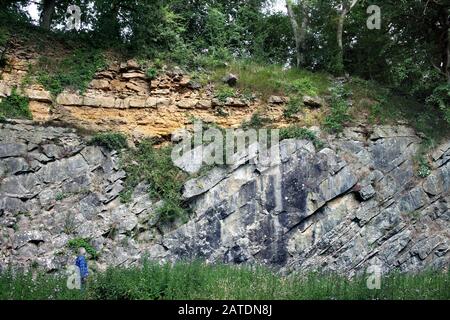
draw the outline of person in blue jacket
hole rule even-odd
[[[76,259],[75,265],[77,266],[80,272],[80,276],[81,290],[83,290],[87,280],[89,273],[87,261],[85,257],[86,253],[86,252],[85,248],[81,247],[80,249],[79,247],[79,253]]]

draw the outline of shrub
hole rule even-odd
[[[96,260],[97,259],[99,255],[95,248],[90,244],[90,240],[85,238],[75,238],[68,241],[68,243],[69,248],[70,248],[76,252],[79,248],[84,248],[89,255],[90,255],[92,259]]]
[[[95,145],[104,147],[109,150],[119,150],[124,149],[128,147],[127,139],[125,135],[121,133],[99,133],[92,137],[92,138],[89,142],[90,145]]]
[[[81,49],[77,49],[68,57],[59,60],[55,58],[43,57],[38,61],[37,65],[31,68],[30,72],[36,76],[38,82],[40,83],[55,96],[62,92],[64,89],[69,88],[73,90],[79,90],[81,94],[84,92],[97,71],[101,70],[107,65],[103,54],[95,50]]]
[[[151,67],[147,69],[146,74],[146,75],[148,78],[153,80],[153,79],[157,78],[158,74],[158,69],[155,68],[155,67]]]
[[[434,91],[432,95],[427,99],[427,103],[434,106],[438,107],[442,113],[446,122],[450,125],[450,83],[448,83],[437,87]]]
[[[181,170],[174,166],[171,157],[171,147],[164,147],[159,149],[155,148],[152,140],[143,140],[138,146],[136,150],[131,150],[127,154],[123,154],[121,161],[123,169],[127,172],[127,177],[125,183],[125,189],[121,196],[122,201],[127,201],[131,196],[133,189],[142,181],[148,183],[151,198],[155,200],[162,200],[162,204],[155,212],[159,217],[160,224],[170,223],[180,218],[185,220],[188,216],[188,212],[182,200],[181,195],[182,187],[187,177]]]
[[[338,85],[338,86],[332,89],[331,110],[330,114],[326,116],[324,121],[324,125],[327,130],[332,133],[337,133],[342,131],[345,123],[351,119],[349,112],[349,105],[347,99],[350,94],[342,85]]]
[[[0,114],[5,118],[15,118],[28,119],[32,119],[32,114],[29,108],[29,98],[22,96],[17,93],[16,89],[13,89],[11,95],[3,99],[0,103]]]
[[[215,97],[221,102],[226,102],[227,99],[235,97],[236,94],[234,89],[230,87],[226,86],[221,86],[216,90]]]
[[[9,35],[8,31],[3,29],[4,28],[0,27],[0,68],[6,67],[7,61],[5,57],[5,49],[8,42],[10,36]]]
[[[294,125],[295,126],[290,126],[286,128],[282,128],[280,131],[280,140],[291,139],[305,139],[310,141],[314,144],[316,148],[320,149],[323,148],[323,142],[318,139],[315,133],[305,128],[304,128]]]
[[[296,114],[300,112],[302,107],[302,102],[300,98],[298,97],[291,97],[289,101],[286,105],[283,113],[284,117],[290,119],[288,118],[293,118]]]
[[[10,37],[9,32],[5,29],[2,27],[0,27],[0,47],[4,47],[7,43]]]
[[[265,117],[260,114],[260,112],[255,112],[249,121],[243,123],[242,127],[245,128],[253,128],[257,129],[262,127],[268,123],[269,121],[270,123],[270,119]]]
[[[65,199],[65,197],[66,199],[68,195],[62,192],[60,192],[56,194],[55,199],[57,201],[61,201]]]
[[[431,173],[431,167],[429,163],[426,159],[425,156],[421,155],[418,160],[418,167],[419,165],[418,172],[418,176],[422,178],[424,178],[428,177]]]

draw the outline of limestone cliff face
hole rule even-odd
[[[425,179],[416,178],[414,160],[420,141],[411,128],[400,127],[347,128],[341,138],[330,137],[327,148],[317,151],[309,141],[284,140],[280,145],[280,163],[269,166],[244,162],[233,169],[215,169],[206,176],[189,182],[185,185],[185,197],[191,199],[196,216],[187,224],[165,236],[149,252],[152,258],[172,260],[200,257],[212,262],[241,263],[262,263],[287,272],[312,270],[333,271],[349,275],[364,271],[371,265],[380,266],[384,272],[393,270],[416,271],[432,268],[448,268],[450,260],[450,142],[435,150],[432,175]]]
[[[341,137],[328,137],[327,148],[318,150],[307,140],[284,140],[279,146],[279,162],[264,164],[245,157],[233,167],[216,167],[204,176],[186,182],[183,193],[193,210],[191,221],[171,231],[157,229],[154,209],[159,205],[148,198],[145,184],[136,188],[131,203],[121,204],[117,196],[123,187],[125,174],[120,168],[117,155],[97,147],[87,145],[83,139],[70,129],[40,126],[32,122],[11,122],[0,125],[0,265],[2,269],[10,265],[23,266],[39,265],[49,271],[62,270],[74,257],[67,244],[71,238],[89,238],[99,253],[99,259],[90,265],[101,270],[109,265],[129,265],[138,263],[145,257],[159,261],[176,261],[182,259],[204,259],[210,262],[243,263],[260,263],[282,271],[331,270],[351,275],[364,271],[369,265],[379,265],[385,270],[417,271],[430,268],[447,269],[450,261],[450,141],[442,145],[433,152],[432,174],[425,179],[417,178],[414,158],[421,139],[408,127],[347,128]]]

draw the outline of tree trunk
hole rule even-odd
[[[341,12],[338,20],[337,37],[338,48],[339,48],[342,53],[343,49],[343,29],[346,16],[348,13],[347,8],[343,8],[343,9]]]
[[[53,16],[55,10],[56,0],[44,0],[43,3],[43,8],[40,17],[40,26],[46,30],[50,30],[51,25]]]
[[[343,33],[345,20],[347,16],[350,11],[356,4],[358,0],[352,0],[352,3],[348,2],[351,0],[343,0],[342,7],[342,9],[340,10],[338,22],[337,33],[338,55],[338,62],[337,60],[339,72],[343,72],[344,66],[344,60],[343,62],[344,56],[343,37]]]
[[[450,83],[450,16],[449,11],[447,8],[443,7],[441,10],[441,17],[443,24],[444,29],[443,30],[442,53],[442,70],[441,70],[444,75],[446,75],[448,83]]]
[[[305,62],[305,53],[306,55],[305,49],[306,51],[305,44],[307,34],[307,30],[309,22],[308,12],[307,11],[305,6],[303,9],[303,16],[301,28],[300,33],[300,41],[301,59],[301,63],[304,64]]]
[[[294,11],[293,12],[292,1],[290,0],[286,0],[286,5],[288,14],[292,27],[294,35],[296,48],[296,64],[297,68],[301,66],[302,61],[301,50],[301,42],[300,31],[299,27]]]
[[[306,9],[303,6],[304,15],[301,26],[299,26],[292,4],[292,0],[286,0],[286,5],[289,18],[293,29],[296,47],[296,65],[298,68],[305,64],[305,42],[307,33],[308,21],[308,17]]]

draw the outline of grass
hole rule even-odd
[[[380,291],[367,289],[367,275],[360,276],[351,280],[335,274],[325,274],[313,273],[304,275],[296,274],[282,276],[262,267],[220,265],[206,265],[199,262],[179,263],[173,265],[160,265],[146,262],[142,267],[127,268],[109,268],[105,273],[96,273],[91,276],[85,291],[69,290],[66,284],[67,276],[38,273],[13,273],[9,271],[0,274],[0,299],[44,300],[53,299],[131,300],[196,300],[200,299],[223,300],[282,300],[309,300],[313,299],[324,300],[366,300],[381,299],[385,300],[450,299],[450,273],[426,272],[419,274],[405,274],[393,273],[382,278]]]
[[[29,108],[29,99],[17,93],[16,89],[14,88],[11,93],[11,95],[3,99],[0,103],[0,118],[11,118],[28,119],[32,119],[32,114]]]
[[[84,93],[96,72],[106,67],[106,63],[105,58],[100,51],[89,49],[76,49],[70,55],[60,58],[46,56],[42,56],[36,65],[30,67],[29,73],[42,85],[55,96],[56,96],[64,90],[69,89]]]
[[[318,138],[315,133],[311,131],[306,128],[300,127],[296,125],[293,125],[288,127],[280,129],[280,140],[291,139],[305,139],[310,141],[314,144],[316,148],[320,149],[324,147],[324,143],[319,139]]]
[[[220,102],[224,103],[226,102],[228,98],[234,98],[236,95],[236,93],[234,89],[230,87],[222,85],[223,86],[220,86],[216,89],[215,96]]]
[[[125,135],[121,133],[109,132],[105,132],[107,133],[98,133],[93,136],[89,142],[89,145],[94,145],[104,147],[109,150],[115,150],[120,151],[118,150],[124,149],[128,147],[127,139]]]
[[[216,83],[220,83],[222,78],[226,75],[230,73],[236,74],[239,78],[235,89],[242,91],[246,90],[259,93],[263,98],[267,98],[272,95],[317,95],[326,94],[330,85],[329,77],[323,73],[314,73],[306,70],[291,68],[293,69],[285,69],[281,66],[277,65],[262,65],[244,60],[238,61],[234,60],[226,65],[219,65],[212,69],[211,80]]]
[[[159,218],[159,224],[171,223],[179,219],[186,220],[188,217],[188,212],[181,198],[182,187],[188,176],[174,165],[171,158],[171,153],[172,149],[169,147],[155,148],[152,140],[144,140],[139,143],[137,148],[122,154],[121,162],[123,169],[127,172],[127,177],[125,183],[125,189],[121,194],[121,198],[123,202],[128,202],[131,198],[133,190],[140,182],[145,181],[149,186],[150,196],[155,200],[162,200],[162,205],[157,208],[155,213]]]

